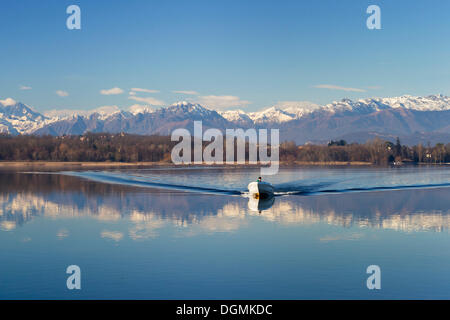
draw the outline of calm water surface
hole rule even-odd
[[[277,195],[272,201],[257,202],[246,195],[246,185],[260,174],[257,169],[138,169],[52,173],[38,172],[0,172],[0,299],[251,299],[361,299],[450,298],[450,167],[409,167],[403,168],[312,168],[281,169],[278,175],[264,178],[276,185]],[[73,264],[80,266],[82,273],[82,290],[68,290],[66,286],[66,267]],[[366,286],[366,267],[374,264],[380,266],[382,275],[381,290],[368,290]]]

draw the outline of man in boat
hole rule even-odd
[[[258,177],[257,181],[260,182],[262,181],[262,177]]]

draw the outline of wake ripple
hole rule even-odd
[[[63,174],[85,178],[96,181],[107,183],[119,184],[124,185],[144,187],[166,189],[175,190],[196,192],[205,193],[220,194],[231,195],[241,195],[243,192],[243,190],[238,190],[222,189],[211,187],[194,186],[165,183],[143,180],[138,177],[128,176],[120,176],[108,173],[80,172],[63,172]]]
[[[63,174],[84,178],[95,181],[106,183],[118,184],[132,186],[174,190],[189,192],[205,193],[227,195],[239,195],[248,196],[248,194],[246,186],[241,189],[225,189],[207,186],[197,186],[177,184],[153,181],[137,176],[116,174],[107,172],[60,172]],[[354,187],[332,188],[335,186],[345,181],[331,181],[309,184],[305,184],[305,181],[296,181],[280,184],[274,184],[275,192],[275,196],[296,195],[311,195],[337,193],[362,192],[395,190],[414,189],[436,188],[443,187],[450,187],[450,183],[424,184],[402,185],[373,186],[363,187]]]

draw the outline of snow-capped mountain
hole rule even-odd
[[[253,112],[247,113],[241,110],[230,110],[219,112],[224,118],[232,122],[260,124],[269,123],[282,123],[297,119],[320,108],[320,106],[309,102],[303,102],[287,101],[285,102],[281,102],[276,105],[257,112]]]
[[[253,121],[249,115],[250,114],[248,114],[242,110],[238,109],[239,110],[233,110],[219,111],[219,113],[222,117],[231,122],[238,124],[246,125],[250,125],[254,122]]]
[[[253,112],[248,114],[251,119],[255,124],[272,123],[280,123],[289,121],[297,119],[296,118],[296,116],[285,111],[277,107],[270,107],[270,108],[263,110],[259,112]]]
[[[439,94],[440,95],[431,95],[424,97],[416,97],[408,95],[390,98],[377,98],[361,99],[357,101],[353,101],[349,99],[343,99],[324,106],[321,109],[331,112],[340,112],[347,111],[365,113],[389,109],[403,109],[421,111],[439,111],[450,110],[450,97]]]
[[[405,96],[389,98],[373,98],[357,100],[344,99],[322,106],[307,102],[282,102],[258,112],[246,112],[242,110],[215,111],[204,106],[183,101],[158,109],[153,109],[147,106],[135,105],[128,110],[121,110],[116,106],[103,107],[87,111],[75,111],[71,110],[49,111],[44,114],[39,113],[28,106],[10,99],[0,100],[0,132],[15,134],[49,134],[53,135],[72,134],[82,134],[86,132],[124,132],[136,134],[170,134],[175,128],[185,128],[192,130],[193,121],[202,120],[204,128],[217,128],[223,130],[227,128],[279,128],[281,140],[293,140],[298,143],[313,142],[325,142],[331,139],[344,138],[349,141],[364,142],[369,138],[378,137],[393,140],[398,136],[410,143],[425,142],[450,142],[450,97],[442,95],[432,95],[424,97]]]
[[[213,114],[217,114],[217,112],[213,110],[205,108],[199,104],[195,104],[184,101],[183,101],[172,104],[166,108],[159,109],[163,112],[170,114],[189,114],[190,116],[209,117]]]
[[[134,108],[130,111],[119,110],[119,111],[110,110],[109,114],[101,114],[97,111],[71,115],[70,117],[58,118],[52,118],[53,122],[31,133],[38,134],[49,134],[53,135],[72,134],[82,134],[88,131],[95,132],[124,132],[136,134],[159,134],[168,135],[176,128],[183,127],[187,127],[197,120],[202,120],[204,128],[225,128],[228,121],[214,110],[208,109],[198,104],[194,104],[183,101],[171,105],[167,107],[155,110],[148,108]]]
[[[19,134],[32,132],[37,129],[46,124],[48,120],[48,118],[41,114],[35,111],[27,105],[20,103],[15,102],[13,99],[9,98],[8,99],[0,101],[0,132],[14,134]]]
[[[311,102],[305,101],[283,101],[278,103],[273,107],[275,107],[282,110],[286,113],[291,115],[295,118],[297,119],[303,116],[318,110],[320,106]]]
[[[396,98],[387,98],[373,99],[379,101],[383,104],[391,106],[393,108],[401,108],[414,110],[421,111],[439,111],[450,110],[450,97],[441,94],[437,95],[431,95],[424,97],[416,97],[408,95],[401,96]]]
[[[155,110],[149,106],[145,105],[142,105],[136,104],[129,107],[129,111],[134,115],[140,114],[143,113],[153,113]]]

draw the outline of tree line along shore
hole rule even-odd
[[[164,164],[171,164],[171,150],[179,141],[171,141],[170,136],[160,136],[156,135],[148,136],[128,134],[89,133],[82,135],[54,136],[17,135],[19,136],[0,135],[0,162],[56,162],[79,163],[100,163],[109,162],[126,165],[128,163]],[[285,164],[368,164],[381,165],[407,163],[416,163],[439,164],[450,163],[450,144],[439,143],[433,146],[420,144],[413,146],[402,145],[399,139],[394,143],[375,138],[363,144],[349,143],[343,140],[337,141],[331,141],[326,145],[297,145],[293,142],[284,142],[280,144],[279,153],[280,163]],[[247,143],[246,148],[246,159],[248,159],[248,152],[249,148]]]

